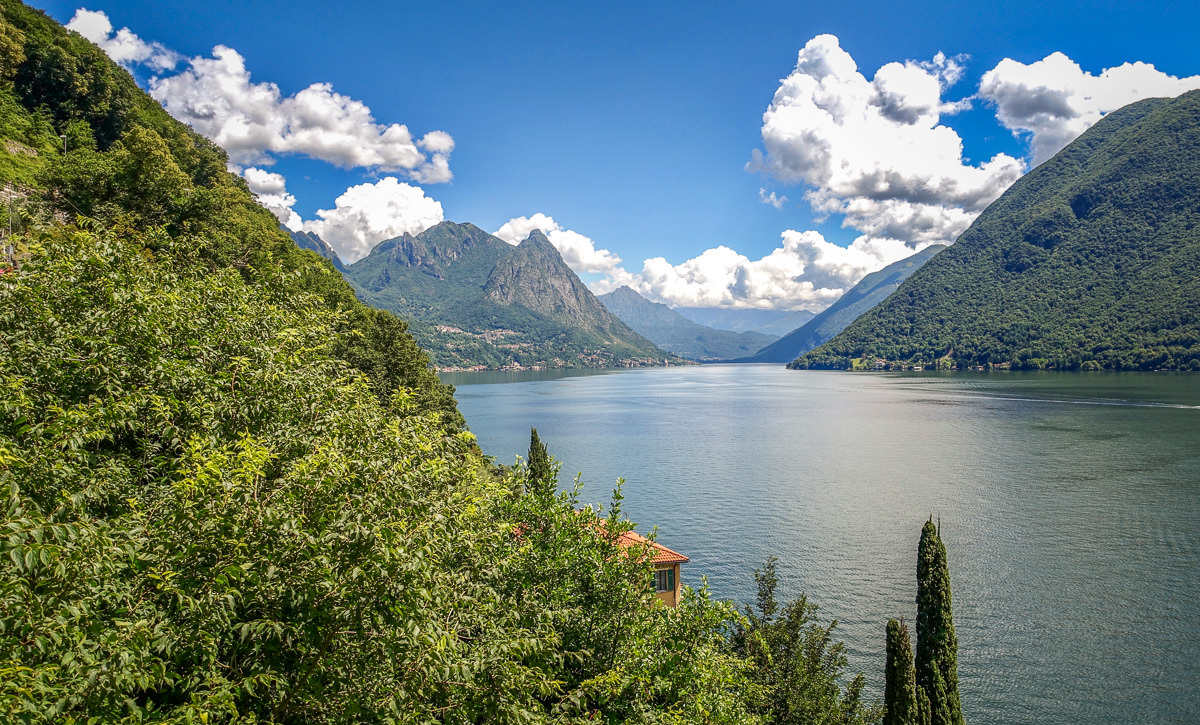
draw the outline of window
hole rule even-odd
[[[663,569],[656,569],[654,574],[655,592],[673,592],[675,588],[674,566]]]

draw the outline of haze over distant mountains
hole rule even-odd
[[[1200,90],[1171,99],[1146,99],[1109,114],[1062,151],[1024,176],[983,212],[958,241],[915,273],[887,300],[855,321],[833,340],[796,361],[794,366],[845,368],[862,359],[878,357],[897,362],[1073,369],[1200,369]]]
[[[932,245],[915,254],[868,275],[833,304],[800,327],[739,362],[769,362],[786,363],[826,342],[863,314],[883,301],[897,289],[900,284],[935,255],[944,249],[946,245]]]
[[[775,336],[750,331],[738,332],[716,329],[694,322],[664,304],[649,301],[627,286],[623,286],[613,292],[597,297],[605,306],[633,329],[662,348],[686,358],[699,361],[725,360],[750,354],[776,339]]]
[[[688,319],[711,328],[741,332],[756,332],[778,338],[798,328],[812,318],[815,313],[805,310],[792,312],[770,309],[705,307],[675,307],[674,310]]]
[[[677,359],[636,333],[604,307],[562,260],[561,255],[538,229],[515,247],[471,224],[443,222],[415,236],[407,234],[379,243],[365,258],[345,267],[345,275],[365,302],[393,312],[409,321],[411,332],[440,368],[563,367],[613,367],[663,364]]]

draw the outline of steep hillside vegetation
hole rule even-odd
[[[83,215],[101,226],[119,229],[161,229],[174,239],[194,239],[195,263],[214,271],[233,268],[248,280],[270,277],[276,284],[320,295],[326,304],[342,312],[336,355],[369,375],[374,393],[385,401],[399,384],[412,389],[419,410],[440,412],[449,431],[463,427],[450,387],[442,385],[429,368],[428,359],[394,316],[359,304],[351,290],[325,261],[296,247],[271,214],[257,204],[241,179],[227,172],[225,152],[173,119],[95,45],[62,28],[40,12],[15,2],[4,2],[0,38],[0,176],[11,202],[0,211],[17,231]],[[147,255],[155,253],[158,237],[148,237]]]
[[[599,296],[599,300],[619,318],[637,332],[664,349],[688,359],[703,361],[721,360],[744,356],[774,341],[775,337],[753,332],[740,333],[708,327],[688,319],[664,304],[650,302],[629,287],[623,286],[613,292]]]
[[[443,222],[415,236],[406,235],[380,243],[363,259],[345,268],[346,277],[356,286],[362,299],[411,321],[413,333],[441,368],[467,368],[536,367],[546,368],[657,365],[679,360],[642,337],[609,312],[575,275],[543,234],[536,230],[516,248],[470,224]]]
[[[786,363],[830,340],[861,315],[883,301],[897,289],[901,283],[936,254],[947,247],[943,245],[933,245],[913,255],[866,276],[833,304],[799,328],[761,349],[755,354],[737,362],[763,362]]]
[[[1147,99],[1112,113],[1051,159],[1029,173],[986,209],[955,244],[916,272],[888,300],[854,322],[835,339],[794,362],[794,366],[845,368],[864,357],[947,366],[999,365],[1020,368],[1095,369],[1200,369],[1200,91],[1169,99]]]

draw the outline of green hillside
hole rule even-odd
[[[744,356],[774,341],[776,337],[754,332],[740,333],[708,327],[688,319],[664,304],[650,302],[629,287],[623,286],[612,292],[599,296],[599,300],[619,318],[637,332],[664,349],[688,359],[700,361],[714,361]]]
[[[1047,162],[1029,172],[983,212],[958,241],[911,276],[890,298],[854,322],[832,341],[793,362],[793,367],[848,368],[861,358],[882,358],[893,364],[996,366],[1030,369],[1200,369],[1200,92],[1193,91],[1174,99],[1149,99],[1113,112]]]
[[[5,227],[33,232],[81,215],[90,219],[89,226],[121,232],[158,230],[177,242],[185,239],[196,264],[210,270],[233,269],[248,281],[270,278],[289,289],[318,295],[341,314],[336,356],[368,374],[375,394],[385,401],[398,384],[413,389],[419,410],[440,412],[448,431],[464,427],[450,387],[442,385],[429,368],[428,359],[394,316],[363,306],[327,262],[296,247],[272,214],[258,205],[241,178],[226,172],[226,153],[170,116],[96,46],[21,3],[4,2],[0,38],[0,179],[11,201],[0,212]],[[147,254],[159,253],[157,236],[147,237]]]
[[[680,361],[633,331],[610,312],[594,296],[563,261],[557,249],[537,229],[516,248],[470,224],[443,222],[415,236],[408,234],[380,243],[364,258],[345,268],[345,274],[364,301],[410,320],[412,333],[443,369],[522,367],[554,368],[658,365]]]
[[[913,255],[865,276],[862,280],[829,307],[797,329],[760,349],[755,354],[736,362],[775,363],[785,363],[823,344],[835,336],[861,315],[883,301],[897,289],[899,285],[936,254],[947,247],[943,245],[933,245]]]

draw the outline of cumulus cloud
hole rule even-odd
[[[292,208],[296,202],[296,197],[287,191],[285,178],[281,175],[254,167],[249,167],[242,173],[252,193],[256,195],[260,203],[275,215],[284,226],[293,231],[299,231],[302,226],[301,217]]]
[[[786,195],[780,197],[773,191],[768,194],[765,188],[759,188],[759,197],[761,202],[778,210],[782,210],[788,199]]]
[[[1141,99],[1158,96],[1174,96],[1200,87],[1200,75],[1180,78],[1163,73],[1150,64],[1141,62],[1129,63],[1103,70],[1098,76],[1088,73],[1062,52],[1056,52],[1039,61],[1028,64],[1006,58],[982,76],[979,95],[995,105],[998,120],[1018,136],[1028,136],[1033,164],[1038,164],[1054,155],[1107,113]]]
[[[622,274],[624,271],[620,269],[621,259],[607,249],[597,249],[593,240],[582,234],[562,227],[551,217],[542,213],[537,213],[529,217],[522,216],[511,219],[492,234],[513,245],[519,244],[535,229],[541,230],[561,254],[566,264],[577,273],[596,273],[610,276]]]
[[[445,215],[441,203],[428,197],[422,189],[389,176],[374,183],[365,183],[350,187],[335,200],[335,209],[321,209],[316,212],[319,219],[303,222],[302,229],[319,235],[334,249],[343,261],[351,263],[365,256],[377,243],[404,233],[417,234],[442,221]]]
[[[977,166],[964,162],[961,137],[951,128],[940,123],[943,116],[968,108],[969,100],[947,101],[942,96],[963,74],[962,58],[939,54],[929,61],[884,64],[869,81],[833,35],[822,35],[811,39],[799,53],[795,69],[780,85],[763,117],[762,135],[765,152],[756,149],[747,169],[766,173],[785,183],[802,183],[807,187],[806,198],[819,213],[843,215],[843,224],[864,233],[867,245],[898,239],[908,243],[911,252],[933,243],[952,243],[974,217],[1024,172],[1022,161],[1002,153]]]
[[[403,171],[420,183],[443,183],[452,179],[448,160],[455,143],[450,135],[436,130],[415,141],[405,124],[378,124],[367,104],[336,92],[329,83],[315,83],[291,96],[284,96],[276,84],[254,82],[242,56],[232,48],[218,44],[211,58],[194,57],[182,73],[150,80],[150,93],[175,117],[187,123],[225,149],[234,165],[271,164],[274,154],[300,154],[345,168],[366,168],[381,171]]]
[[[210,58],[191,58],[181,73],[167,74],[186,59],[157,42],[147,43],[126,27],[115,32],[107,13],[79,8],[66,26],[99,45],[111,58],[127,67],[143,63],[159,74],[149,80],[150,93],[170,113],[225,149],[235,167],[271,165],[275,154],[300,154],[345,168],[363,168],[383,172],[402,172],[418,183],[432,184],[449,182],[453,177],[448,161],[455,140],[445,131],[430,131],[416,141],[405,124],[379,124],[366,104],[335,91],[330,83],[315,83],[291,96],[284,96],[276,84],[253,82],[243,56],[229,46],[217,45]]]
[[[718,246],[680,264],[672,264],[662,257],[646,259],[640,273],[634,274],[620,270],[592,286],[601,294],[626,284],[650,299],[675,306],[716,306],[723,307],[821,310],[837,299],[868,273],[911,255],[914,251],[901,241],[861,237],[846,248],[827,241],[819,232],[787,230],[781,234],[782,244],[766,256],[754,261],[726,246]]]
[[[79,8],[66,27],[98,45],[114,61],[128,67],[137,64],[145,64],[156,71],[163,71],[175,68],[181,60],[180,56],[159,43],[147,43],[128,28],[122,28],[114,33],[112,24],[106,13]]]

